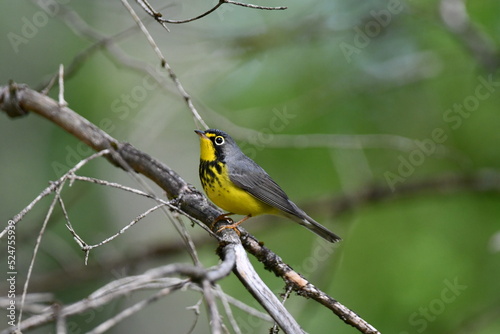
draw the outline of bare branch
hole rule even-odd
[[[151,35],[140,19],[130,5],[129,5],[127,0],[121,0],[123,4],[127,9],[133,18],[134,20],[148,40],[148,42],[151,46],[160,60],[162,67],[166,69],[171,79],[186,102],[188,106],[192,113],[195,123],[200,124],[207,130],[208,126],[203,120],[194,106],[191,98],[168,63]]]
[[[86,333],[88,334],[99,334],[104,333],[110,329],[115,326],[120,322],[140,311],[152,303],[176,290],[180,288],[178,285],[173,287],[168,287],[163,289],[151,296],[146,299],[144,299],[137,303],[123,310],[114,316],[108,319],[95,328]]]
[[[129,317],[149,304],[168,294],[173,290],[177,290],[190,283],[207,284],[203,289],[208,289],[212,292],[211,284],[216,281],[221,279],[230,274],[235,264],[236,258],[233,244],[231,244],[231,240],[235,241],[236,239],[225,238],[226,246],[221,247],[220,253],[225,257],[220,264],[207,269],[200,267],[184,264],[172,264],[165,266],[152,269],[141,275],[122,278],[114,281],[97,290],[86,299],[64,307],[57,311],[57,316],[64,318],[76,314],[82,313],[91,308],[95,308],[104,305],[117,298],[137,290],[156,288],[162,288],[164,289],[147,299],[140,302],[128,309],[124,310],[95,329],[95,333],[102,333],[103,330],[108,329],[127,317]],[[21,331],[52,321],[54,318],[54,309],[43,314],[37,315],[19,323],[17,329]],[[174,275],[180,275],[189,277],[189,280],[176,280],[168,279],[162,281],[161,277],[167,277]],[[16,328],[10,328],[0,333],[12,333]],[[212,306],[215,305],[215,301],[211,301]]]
[[[209,324],[211,329],[211,333],[218,334],[222,334],[222,322],[214,296],[211,284],[208,280],[203,280],[201,283],[207,307],[209,320]]]
[[[250,263],[245,251],[241,245],[236,245],[236,262],[235,273],[240,280],[253,296],[273,318],[284,331],[286,333],[302,333],[304,332],[299,325],[275,295],[260,278]]]
[[[148,42],[153,49],[156,54],[161,61],[162,64],[167,64],[166,60],[158,46],[149,32],[142,22],[133,9],[129,4],[127,0],[121,0],[122,3],[134,20],[135,22],[138,26],[147,39]]]
[[[159,204],[149,209],[143,213],[138,216],[128,224],[113,235],[96,244],[92,245],[89,245],[85,243],[85,246],[81,248],[86,252],[86,260],[88,257],[89,251],[95,248],[99,247],[111,241],[117,237],[122,234],[128,229],[134,225],[149,214],[164,206],[166,204]],[[83,240],[73,231],[72,230],[72,234],[80,240]],[[86,263],[87,265],[87,260]]]
[[[201,299],[199,299],[197,303],[195,305],[185,308],[188,310],[193,310],[195,314],[195,318],[191,327],[187,333],[187,334],[191,334],[194,330],[199,319],[200,314],[201,314],[200,310],[200,306],[203,300]]]
[[[107,37],[92,28],[74,11],[70,10],[63,4],[58,5],[62,8],[56,15],[62,17],[63,21],[73,30],[95,42],[95,43],[74,58],[67,73],[72,74],[77,70],[82,61],[95,51],[103,47],[110,51],[120,64],[149,75],[165,90],[170,91],[169,87],[165,85],[165,80],[159,77],[158,70],[154,70],[149,66],[142,62],[131,58],[115,45],[120,39],[127,36],[137,28],[135,27],[129,28],[113,36]],[[168,77],[170,77],[181,96],[186,103],[194,119],[196,124],[208,130],[208,126],[195,107],[191,97],[184,88],[174,71],[171,69],[166,60],[154,41],[154,40],[133,10],[125,0],[122,0],[134,19],[137,25],[145,35],[148,41],[159,57],[161,63],[161,67],[166,69]],[[54,75],[42,92],[45,96],[55,82],[57,75]]]
[[[66,106],[68,105],[64,98],[64,66],[61,64],[60,63],[59,70],[59,105],[62,106]]]
[[[165,19],[161,18],[161,13],[160,16],[154,18],[158,21],[163,24],[167,23],[176,24],[181,24],[191,22],[202,18],[210,14],[219,8],[224,2],[225,1],[219,1],[216,5],[207,11],[195,17],[183,20],[181,20]]]
[[[284,10],[288,8],[284,6],[280,6],[274,7],[264,6],[249,4],[235,1],[229,0],[224,0],[225,3],[232,4],[248,8],[266,10]]]
[[[154,18],[168,31],[169,31],[168,27],[166,26],[165,22],[158,20],[162,15],[162,14],[154,10],[153,8],[147,1],[143,0],[136,0],[136,1],[143,9],[146,13]]]
[[[45,312],[31,317],[21,322],[17,328],[12,328],[4,329],[0,334],[15,333],[16,330],[23,331],[46,324],[53,321],[56,317],[61,318],[66,318],[70,316],[83,313],[91,309],[94,309],[102,306],[116,299],[131,293],[132,291],[144,289],[145,284],[141,280],[140,284],[133,286],[127,286],[127,288],[117,289],[109,293],[96,296],[90,296],[77,302],[61,307],[57,310],[50,308],[45,308]],[[169,286],[173,288],[180,289],[190,283],[189,280],[175,280],[173,284],[167,280],[164,284],[164,288]]]
[[[338,317],[346,323],[356,328],[361,332],[367,334],[380,334],[380,332],[355,313],[322,291],[306,280],[303,276],[296,272],[288,265],[282,261],[282,259],[260,243],[254,237],[248,236],[242,239],[243,245],[247,251],[256,256],[259,261],[263,263],[265,267],[274,272],[277,276],[282,277],[289,286],[301,296],[312,299],[333,311]]]
[[[209,226],[222,212],[209,203],[204,196],[188,184],[175,172],[165,165],[133,147],[132,145],[119,142],[67,107],[61,107],[53,100],[26,87],[12,84],[8,87],[0,87],[0,109],[8,108],[15,111],[14,115],[31,111],[35,112],[59,125],[96,150],[109,148],[106,157],[118,167],[123,168],[123,162],[131,169],[148,177],[165,190],[169,198],[173,199],[179,209]],[[286,333],[301,333],[302,329],[277,298],[258,277],[248,259],[237,234],[232,229],[224,229],[218,233],[220,242],[219,257],[224,260],[220,265],[207,269],[197,266],[179,264],[167,266],[158,271],[162,275],[174,273],[190,277],[190,280],[208,288],[207,282],[213,282],[227,275],[236,263],[234,271],[244,285],[258,300]],[[319,290],[281,261],[281,259],[240,228],[245,236],[245,247],[292,286],[294,290],[305,296],[312,298],[333,310],[342,319],[365,333],[379,333],[354,313]],[[208,305],[212,321],[219,322],[218,312],[210,300]],[[107,294],[115,290],[106,285],[103,291]],[[204,290],[205,298],[211,300],[211,291]],[[132,282],[126,284],[146,283],[136,277]],[[212,227],[217,231],[222,222]],[[151,274],[148,274],[147,283],[151,283]],[[29,322],[25,321],[21,325],[24,329]],[[217,331],[220,325],[214,325],[213,330]],[[113,286],[117,286],[117,282],[113,282]],[[263,254],[268,259],[262,259]]]
[[[72,174],[78,170],[90,161],[98,157],[100,157],[106,154],[110,154],[108,150],[102,150],[82,160],[58,180],[52,183],[45,189],[27,206],[19,213],[12,218],[13,223],[16,224],[30,211],[31,211],[36,204],[42,199],[48,195],[52,193]],[[5,105],[2,105],[2,99],[6,95],[2,96],[1,88],[0,90],[0,107],[5,107]],[[0,239],[7,233],[8,227],[6,227],[0,234]]]
[[[225,312],[233,329],[233,331],[237,334],[241,334],[241,331],[235,318],[234,317],[227,297],[223,292],[220,286],[221,285],[216,285],[215,288],[214,292],[216,293],[217,297],[219,297],[222,302],[224,309]]]
[[[202,228],[208,233],[217,239],[217,235],[210,230],[206,225],[200,224],[198,220],[184,212],[180,211],[178,207],[174,205],[178,201],[175,199],[170,201],[166,201],[150,193],[147,193],[140,190],[129,187],[116,183],[90,177],[74,175],[70,175],[68,178],[72,181],[76,180],[88,182],[106,186],[115,188],[123,190],[134,194],[152,199],[170,209],[176,212],[180,213],[184,216],[190,219],[190,221],[195,223]]]
[[[292,288],[291,286],[287,286],[286,289],[285,293],[282,294],[282,305],[285,305],[286,300],[289,298],[291,291],[292,293]],[[275,322],[273,326],[270,331],[272,333],[279,333],[279,328],[277,323]]]
[[[168,30],[164,23],[177,24],[181,24],[191,22],[202,18],[212,13],[225,3],[244,7],[248,8],[264,10],[284,10],[288,7],[280,6],[274,7],[249,4],[236,1],[228,0],[219,0],[216,5],[205,12],[195,17],[183,20],[164,19],[163,14],[157,11],[145,0],[135,0],[143,9],[146,13],[152,17],[164,27]]]
[[[22,292],[22,296],[20,305],[20,309],[18,319],[18,328],[22,320],[23,310],[24,303],[27,293],[28,288],[35,262],[36,257],[38,253],[38,250],[42,240],[42,238],[45,232],[46,227],[51,216],[54,208],[57,202],[57,195],[53,200],[49,208],[44,220],[36,241],[35,245],[28,269],[28,270]],[[55,191],[60,192],[61,187],[59,188]]]

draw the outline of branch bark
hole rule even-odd
[[[368,334],[380,334],[380,332],[354,312],[325,293],[312,284],[303,276],[291,268],[288,264],[284,263],[280,257],[271,251],[252,236],[248,235],[243,239],[243,245],[247,251],[255,256],[269,270],[270,270],[278,276],[283,278],[287,285],[299,294],[304,297],[312,299],[323,305],[329,309],[347,324],[357,328],[360,332]]]

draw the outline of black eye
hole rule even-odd
[[[215,137],[214,141],[216,145],[220,145],[224,144],[225,140],[224,139],[222,136],[218,136],[216,137]]]

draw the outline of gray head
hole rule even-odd
[[[209,129],[205,131],[195,130],[195,131],[200,137],[200,156],[201,160],[210,161],[218,160],[219,161],[224,162],[226,157],[238,157],[243,154],[238,146],[234,140],[226,133],[220,130],[216,129]]]

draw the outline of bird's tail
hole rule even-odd
[[[342,240],[339,236],[332,232],[328,229],[317,222],[302,211],[302,216],[291,215],[287,214],[288,217],[321,237],[333,243]]]
[[[341,240],[341,238],[337,235],[326,228],[308,216],[309,220],[305,218],[299,223],[323,238],[331,242],[337,242]]]

